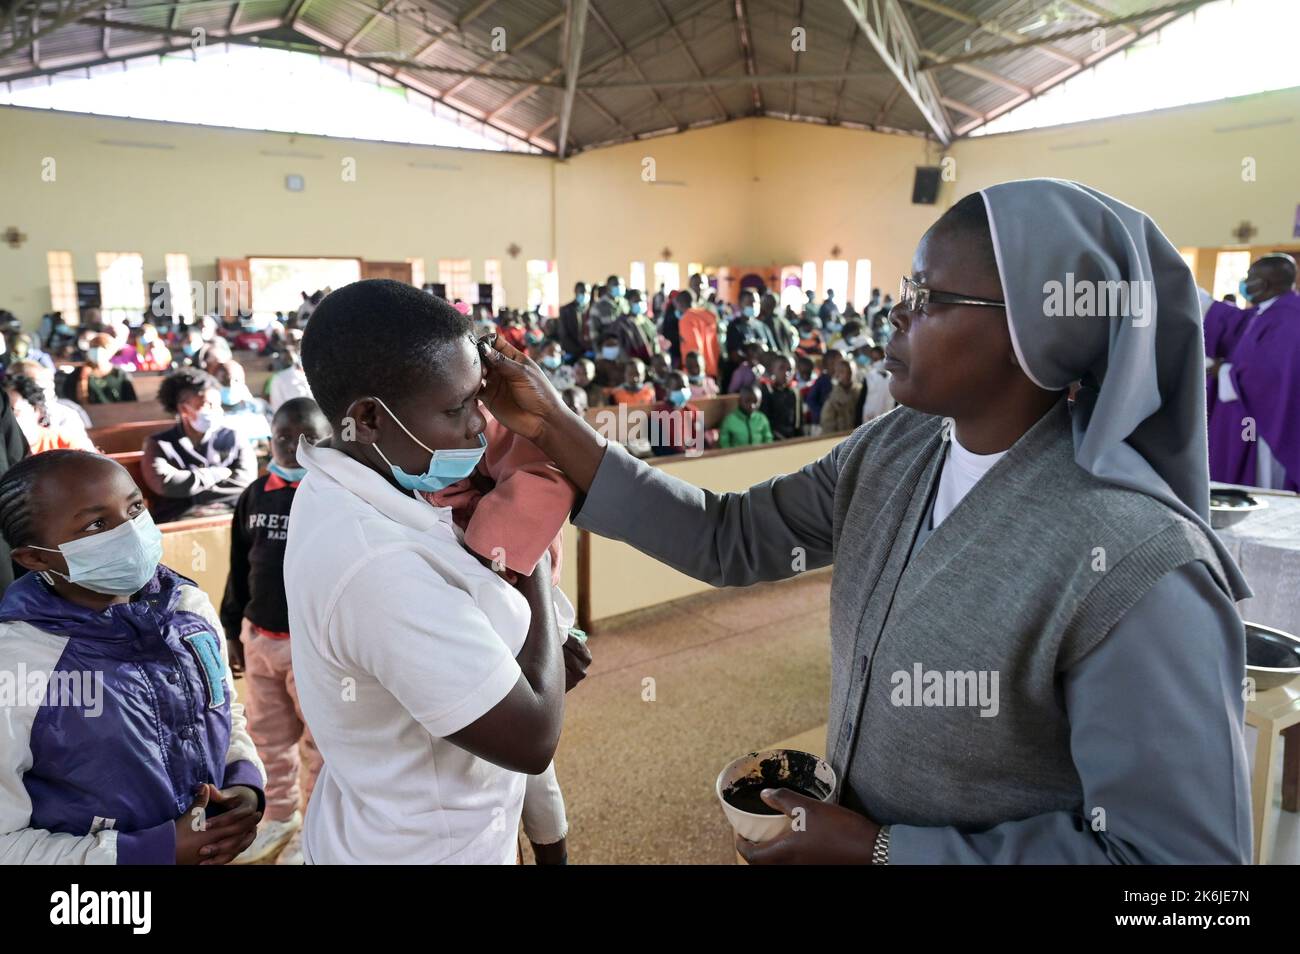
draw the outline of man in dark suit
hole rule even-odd
[[[590,348],[585,340],[584,329],[586,312],[589,299],[586,283],[579,281],[574,286],[575,298],[561,307],[557,321],[556,336],[567,360],[572,360],[588,352]]]

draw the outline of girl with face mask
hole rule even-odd
[[[103,333],[92,336],[87,343],[86,360],[88,367],[85,378],[88,402],[92,404],[125,402],[138,400],[129,373],[125,368],[113,364],[113,356],[117,350],[113,337]],[[78,400],[78,376],[74,374],[66,376],[63,397]]]
[[[230,512],[242,492],[257,476],[257,459],[251,444],[228,423],[221,402],[221,386],[214,378],[193,367],[172,372],[161,384],[158,398],[163,407],[177,417],[174,427],[145,439],[142,477],[149,490],[158,498],[152,508],[160,522]]]
[[[19,374],[7,376],[5,384],[11,407],[33,454],[61,448],[72,448],[90,451],[96,450],[81,426],[67,428],[56,426],[47,404],[47,395],[40,383],[33,378]]]
[[[0,811],[7,821],[0,842],[0,864],[227,864],[253,840],[262,813],[264,773],[236,697],[217,614],[196,584],[160,564],[162,537],[125,468],[105,457],[76,450],[58,450],[24,460],[0,478],[0,528],[17,562],[31,572],[8,588],[0,605],[0,670],[41,675],[41,691],[22,693],[8,712],[9,732],[0,733]]]

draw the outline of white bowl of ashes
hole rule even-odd
[[[836,785],[836,775],[828,762],[810,753],[788,749],[772,749],[747,754],[729,763],[719,774],[716,784],[716,792],[725,815],[737,834],[753,842],[765,842],[778,836],[792,824],[792,820],[762,801],[761,792],[765,789],[786,789],[813,799],[828,801],[832,798]]]

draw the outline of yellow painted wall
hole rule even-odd
[[[165,253],[187,252],[195,281],[215,279],[216,258],[249,255],[352,256],[382,261],[424,257],[428,279],[436,282],[438,258],[472,258],[474,279],[481,280],[484,259],[502,260],[507,299],[521,302],[526,292],[526,258],[552,258],[551,159],[517,154],[477,152],[88,116],[3,107],[0,115],[0,230],[13,224],[28,237],[17,251],[0,245],[0,304],[32,326],[50,306],[46,252],[72,250],[78,280],[97,280],[96,251],[140,252],[144,257],[146,283],[163,278]],[[305,176],[306,191],[291,194],[284,186],[290,172]],[[347,156],[356,159],[356,181],[344,182],[342,162]],[[55,182],[41,180],[44,158],[55,159]],[[505,250],[514,241],[524,251],[513,261]],[[435,163],[453,168],[427,168],[411,163]]]
[[[953,198],[946,183],[935,206],[914,205],[911,201],[916,166],[937,165],[942,155],[936,144],[914,137],[770,120],[759,121],[756,139],[756,170],[760,192],[754,226],[759,264],[816,261],[820,280],[822,264],[837,245],[850,264],[850,280],[855,283],[854,262],[861,257],[872,260],[872,284],[896,295],[900,276],[910,272],[912,252],[920,237]],[[863,297],[851,286],[851,299],[861,304]]]
[[[1300,195],[1300,88],[1050,129],[962,140],[953,147],[957,179],[949,187],[953,199],[1006,179],[1045,176],[1078,179],[1149,213],[1176,246],[1209,247],[1236,244],[1232,231],[1244,218],[1260,230],[1250,244],[1259,245],[1292,241],[1292,228]],[[1255,181],[1243,181],[1243,159],[1255,159]]]
[[[957,198],[999,180],[1044,175],[1080,179],[1148,211],[1180,248],[1233,245],[1231,230],[1244,218],[1260,229],[1252,246],[1289,241],[1300,190],[1300,88],[1060,128],[962,140],[947,153],[956,161],[956,181],[943,183],[936,206],[911,205],[913,168],[941,160],[937,147],[919,138],[764,119],[751,119],[583,153],[562,164],[548,158],[353,141],[0,108],[0,228],[14,225],[28,236],[21,250],[0,247],[0,303],[31,325],[49,305],[45,252],[72,249],[79,279],[95,278],[95,251],[139,251],[146,256],[146,281],[160,278],[165,252],[188,252],[196,280],[211,279],[216,258],[248,254],[353,255],[382,261],[422,256],[433,280],[439,257],[471,257],[478,278],[485,258],[502,259],[508,302],[523,304],[527,258],[556,258],[563,299],[574,281],[626,273],[633,259],[652,265],[666,246],[680,265],[822,262],[837,244],[844,259],[871,258],[874,284],[891,291],[925,228]],[[306,175],[307,192],[293,195],[283,187],[288,172]],[[41,182],[41,162],[48,155],[58,162],[56,183]],[[347,155],[357,158],[357,182],[343,182],[340,163]],[[1242,181],[1242,159],[1255,159],[1255,182]],[[646,158],[654,159],[656,186],[641,178]],[[112,145],[111,141],[165,144],[169,150]],[[504,251],[513,241],[523,249],[515,260]],[[420,168],[431,162],[455,169]]]
[[[591,618],[596,621],[708,590],[710,586],[686,576],[642,554],[626,544],[593,535],[591,539]],[[664,471],[705,489],[717,492],[741,491],[775,476],[793,472],[827,454],[845,435],[823,440],[786,444],[778,443],[738,453],[679,460],[661,465]],[[654,514],[646,511],[643,519],[654,520]]]
[[[557,230],[556,242],[562,294],[566,294],[577,280],[603,280],[612,273],[627,276],[632,260],[646,262],[647,282],[653,291],[653,263],[661,259],[661,249],[669,248],[686,281],[686,263],[721,264],[748,264],[755,241],[751,226],[755,193],[752,170],[756,121],[748,120],[585,152],[556,166]],[[645,160],[653,160],[654,182],[642,179]]]

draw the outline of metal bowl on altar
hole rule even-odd
[[[1255,689],[1257,693],[1279,687],[1300,676],[1300,639],[1284,631],[1254,623],[1246,622],[1246,675],[1254,680]]]
[[[1267,501],[1254,496],[1243,490],[1224,488],[1211,488],[1210,513],[1212,529],[1223,529],[1239,523],[1252,513],[1267,508]]]

